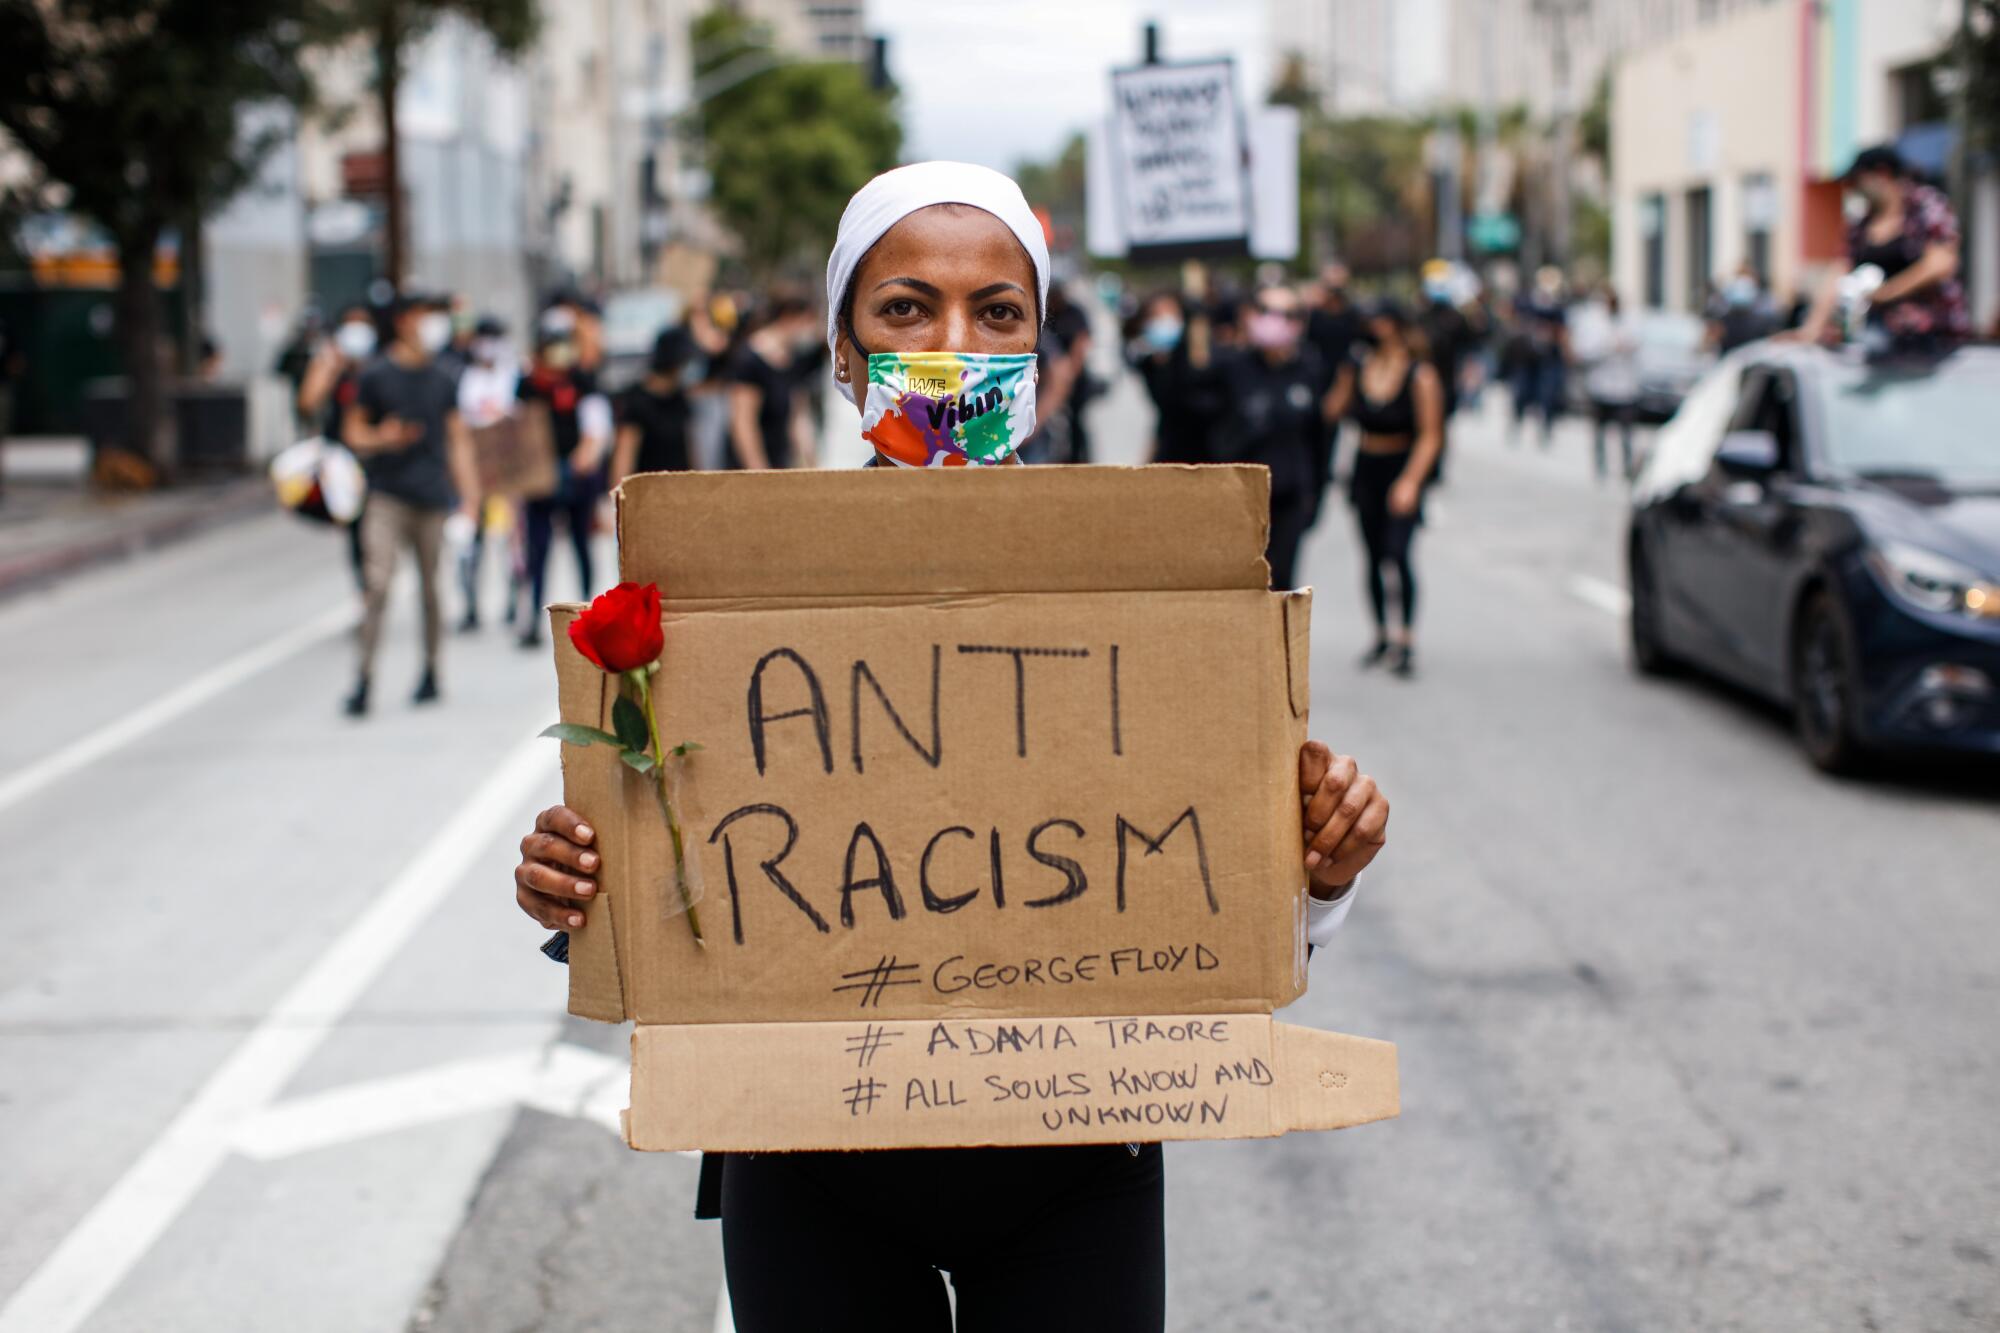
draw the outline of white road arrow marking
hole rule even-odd
[[[453,1062],[420,1071],[356,1084],[276,1105],[240,1125],[232,1141],[237,1152],[265,1161],[491,1109],[518,1105],[594,1122],[617,1134],[626,1098],[626,1062],[566,1043],[500,1055]]]

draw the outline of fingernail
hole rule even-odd
[[[590,881],[578,881],[577,893],[582,896],[587,896],[593,893],[595,889],[594,883]]]
[[[572,913],[568,919],[568,925],[573,928],[580,928],[584,923],[584,919],[582,915]]]
[[[594,869],[598,862],[597,854],[585,852],[580,858],[580,863],[584,869]]]
[[[1322,859],[1321,855],[1318,851],[1314,850],[1308,852],[1305,858],[1305,867],[1309,871],[1316,867]]]
[[[579,841],[584,842],[588,842],[593,839],[594,833],[590,826],[586,824],[579,824],[576,829],[576,836]]]

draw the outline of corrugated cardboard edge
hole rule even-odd
[[[856,1022],[641,1025],[632,1032],[631,1106],[620,1119],[628,1145],[640,1151],[796,1151],[1110,1142],[1274,1137],[1292,1131],[1348,1128],[1400,1115],[1399,1053],[1389,1042],[1279,1023],[1267,1013],[1244,1015],[1129,1015],[1120,1020],[1165,1025],[1222,1018],[1234,1025],[1234,1054],[1240,1059],[1268,1054],[1273,1077],[1267,1089],[1232,1084],[1231,1096],[1253,1096],[1251,1118],[1239,1100],[1233,1121],[1118,1122],[1051,1132],[1026,1114],[999,1124],[974,1112],[963,1120],[905,1117],[906,1135],[854,1115],[821,1113],[818,1100],[793,1105],[786,1098],[802,1085],[831,1096],[881,1072],[883,1106],[894,1108],[899,1086],[911,1071],[885,1069],[864,1053],[857,1064]],[[1049,1057],[1030,1070],[991,1064],[992,1056],[954,1052],[925,1057],[922,1081],[961,1077],[975,1089],[974,1073],[1006,1068],[1006,1077],[1037,1074],[1102,1056]],[[1025,1029],[1067,1023],[1087,1031],[1095,1017],[1038,1016],[1012,1024]],[[964,1021],[922,1019],[874,1026],[921,1030]]]
[[[1157,465],[1142,467],[895,469],[637,474],[616,492],[621,579],[659,584],[683,601],[841,597],[862,589],[873,596],[1263,589],[1268,586],[1269,470],[1261,465]]]
[[[1295,718],[1304,719],[1308,716],[1310,704],[1310,629],[1313,592],[1309,588],[1285,593],[1284,598],[1288,687],[1291,711]]]
[[[619,956],[618,906],[607,884],[584,908],[585,926],[569,931],[569,1012],[580,1017],[613,1023],[625,1021],[629,1013]],[[583,658],[569,641],[568,627],[582,608],[570,603],[549,608],[560,693],[560,715],[564,721],[609,729],[611,679]],[[564,803],[574,809],[610,811],[618,808],[620,771],[608,748],[561,745]]]

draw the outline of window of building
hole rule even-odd
[[[1711,230],[1712,210],[1712,190],[1704,186],[1687,190],[1685,197],[1685,214],[1687,235],[1686,308],[1694,313],[1706,309],[1712,277],[1713,251]]]
[[[1777,193],[1774,179],[1769,173],[1755,173],[1744,177],[1742,184],[1742,213],[1745,229],[1745,258],[1755,274],[1761,287],[1768,291],[1771,284],[1771,264],[1772,238],[1777,216]]]
[[[1643,245],[1643,300],[1647,308],[1658,309],[1664,306],[1666,281],[1665,214],[1665,200],[1663,194],[1653,193],[1641,197],[1639,204],[1639,222]]]

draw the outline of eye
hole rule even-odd
[[[896,298],[884,304],[879,313],[885,318],[900,319],[913,317],[921,313],[921,308],[910,298]]]
[[[1018,305],[1010,303],[998,303],[986,308],[984,314],[986,318],[997,321],[1012,321],[1024,318],[1024,314]]]

